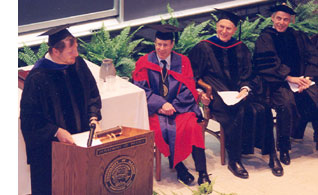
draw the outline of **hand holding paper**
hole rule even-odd
[[[248,90],[245,88],[241,90],[238,95],[237,98],[242,98],[240,97],[245,98],[248,94]]]
[[[89,131],[87,131],[80,133],[76,134],[72,134],[72,139],[73,137],[74,142],[77,146],[84,147],[86,148],[87,146],[87,141],[89,137]],[[94,146],[102,144],[102,142],[98,139],[93,139],[92,142],[91,146]]]
[[[241,90],[243,91],[241,92],[245,94],[241,94],[238,91],[224,91],[220,92],[220,91],[217,92],[220,96],[225,104],[231,106],[229,105],[234,105],[241,101],[243,99],[249,94],[247,93],[242,92],[245,90]],[[240,95],[239,97],[239,93]]]
[[[74,141],[71,134],[66,130],[62,128],[58,128],[58,130],[56,134],[56,136],[60,142],[72,144],[74,144]]]
[[[300,92],[303,90],[300,91],[299,85],[295,83],[288,82],[289,85],[291,90],[294,92]],[[311,86],[315,84],[315,83],[313,80],[310,85]]]

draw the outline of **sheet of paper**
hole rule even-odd
[[[294,92],[297,92],[299,90],[299,86],[298,85],[294,83],[288,82],[289,85],[291,90]],[[313,80],[310,85],[311,86],[315,84],[315,83]]]
[[[74,141],[77,146],[84,147],[86,148],[87,147],[87,143],[89,135],[89,131],[86,131],[81,133],[75,134],[72,135]],[[92,146],[94,146],[102,144],[102,142],[98,139],[93,139],[92,144]]]
[[[237,98],[237,97],[239,93],[238,91],[218,91],[217,93],[219,94],[225,104],[231,106],[229,105],[234,105],[241,101],[241,100],[247,96],[247,94],[239,98]]]

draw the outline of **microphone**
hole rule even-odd
[[[89,137],[87,143],[87,147],[90,147],[92,144],[92,142],[95,130],[96,126],[97,125],[93,123],[91,124],[90,125],[90,130]]]

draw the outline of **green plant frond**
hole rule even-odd
[[[96,39],[94,39],[91,43],[89,48],[88,46],[89,51],[88,49],[89,52],[101,53],[105,51],[107,49],[104,46],[102,38],[99,36],[100,37],[96,37]]]
[[[88,45],[88,43],[87,43],[80,38],[77,38],[78,42],[79,41],[81,42],[78,44]]]
[[[103,36],[103,42],[100,43],[104,46],[103,47],[104,51],[115,52],[111,50],[114,48],[112,47],[108,47],[112,45],[112,41],[110,35],[110,34],[108,31],[104,33]]]
[[[291,23],[290,26],[290,27],[295,29],[296,30],[302,31],[306,33],[309,36],[313,35],[318,33],[318,14],[317,16],[318,4],[313,0],[309,2],[304,4],[300,4],[294,9],[297,14],[296,16],[296,20],[295,24]]]
[[[84,42],[83,40],[79,39],[78,40],[80,41],[80,45],[79,43],[80,47],[81,47],[85,49],[87,51],[85,52],[92,51],[93,51],[93,47],[92,46],[94,45]]]
[[[203,31],[206,27],[211,21],[212,20],[209,20],[205,21],[195,26],[193,25],[194,34],[195,32],[197,36],[198,35],[204,33]]]
[[[143,56],[147,54],[146,52],[138,52],[137,55],[139,56]]]
[[[18,54],[18,58],[24,62],[28,65],[32,65],[33,64],[33,60],[26,54],[22,52],[19,52]]]
[[[160,16],[161,20],[161,24],[169,24],[177,27],[179,26],[179,22],[178,21],[173,15],[174,8],[173,10],[168,2],[167,7],[167,12],[169,13],[170,17],[166,22],[165,18],[164,20],[162,16]]]
[[[212,22],[213,20],[216,24],[216,21],[218,21],[218,18],[215,14],[211,13],[212,19],[213,19]]]
[[[88,59],[95,63],[100,65],[103,59],[105,59],[105,57],[103,55],[99,54],[89,51],[88,50],[87,55]]]
[[[296,18],[295,24],[291,23],[290,22],[290,27],[296,29],[294,30],[299,30],[305,32],[309,37],[310,35],[318,33],[318,14],[317,16],[318,4],[314,2],[316,1],[314,0],[313,0],[306,3],[301,3],[293,10],[297,13]],[[267,24],[271,24],[271,22],[268,22],[272,19],[268,16],[263,23],[267,20]],[[290,2],[287,2],[288,5],[290,5]],[[259,16],[263,18],[265,17]]]
[[[197,37],[199,33],[199,30],[197,29],[195,29],[195,24],[191,24],[189,25],[184,29],[179,38],[179,41],[182,42],[182,40],[186,40],[190,39],[194,37]]]
[[[257,28],[261,20],[260,18],[257,19],[252,22],[249,22],[249,18],[247,16],[245,20],[243,23],[244,29],[245,29],[244,31],[256,33],[258,33],[258,28]]]
[[[141,38],[143,39],[140,39],[133,41],[128,44],[127,52],[130,54],[134,54],[135,52],[135,48],[145,39]]]
[[[127,76],[131,78],[131,74],[135,67],[135,62],[132,58],[128,58],[124,57],[125,58],[121,58],[117,63],[116,66],[117,74],[120,76]]]
[[[298,17],[299,20],[305,20],[309,18],[314,16],[313,12],[318,10],[318,4],[313,0],[305,4],[299,4],[295,9],[296,14],[297,12],[296,21]]]
[[[167,5],[167,10],[170,15],[173,16],[174,9],[172,8],[171,7],[169,2]]]
[[[129,43],[131,39],[131,36],[129,36],[130,28],[131,27],[127,27],[123,29],[120,34],[116,36],[113,40],[113,48],[115,52],[119,54],[118,56],[125,56],[129,55],[128,47],[127,46]]]
[[[273,24],[271,18],[271,17],[266,18],[262,16],[261,18],[264,20],[259,24],[258,29],[259,29],[259,33],[260,32],[265,28],[268,26],[272,25]]]
[[[204,30],[210,22],[210,20],[208,20],[206,21],[201,23],[197,25],[194,23],[189,24],[183,31],[180,36],[178,43],[175,45],[174,50],[179,53],[186,55],[191,49],[193,47],[199,42],[204,39],[205,39],[211,35],[201,35],[208,32]]]
[[[154,45],[154,42],[153,41],[149,41],[145,40],[141,42],[143,43],[141,44],[147,45],[151,45],[149,46]]]
[[[122,44],[120,43],[124,42],[126,43],[129,38],[129,33],[131,28],[129,27],[131,26],[128,26],[126,27],[121,31],[119,35],[118,35],[112,40],[115,42],[119,44]]]
[[[90,61],[87,57],[86,55],[79,53],[79,56],[85,59]]]
[[[204,183],[202,184],[198,187],[198,191],[199,189],[200,194],[209,194],[213,192],[213,183],[212,185],[208,183]]]
[[[120,66],[124,64],[128,64],[136,66],[135,65],[135,60],[131,58],[125,57],[122,58],[118,61],[117,65]]]
[[[167,23],[160,15],[161,20],[161,24],[166,24]]]
[[[38,59],[36,55],[33,50],[29,47],[25,45],[24,44],[23,51],[19,52],[18,54],[18,58],[23,61],[28,65],[32,65],[35,64],[35,63]]]
[[[129,39],[132,39],[135,34],[141,29],[145,26],[142,26],[144,25],[140,26],[133,32],[129,35]]]
[[[41,59],[48,51],[49,47],[47,43],[46,42],[42,42],[40,45],[40,46],[36,55],[38,59]]]
[[[111,41],[110,32],[107,30],[106,29],[104,26],[102,29],[101,35],[102,33],[103,39],[106,43],[107,43]]]
[[[169,3],[167,5],[167,10],[170,16],[170,17],[167,23],[174,26],[178,27],[179,26],[179,22],[178,21],[173,15],[174,9],[172,8],[171,7]]]

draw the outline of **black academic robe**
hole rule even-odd
[[[311,40],[313,44],[316,48],[317,50],[318,48],[318,34],[316,34],[312,36],[311,39]]]
[[[285,80],[287,76],[299,76],[312,77],[315,82],[318,81],[318,52],[308,37],[302,32],[289,28],[283,33],[279,33],[273,27],[268,27],[263,30],[256,42],[254,53],[254,60],[256,69],[266,83],[274,83],[277,85],[285,85],[286,81]],[[318,107],[318,93],[317,82],[315,83],[317,84],[305,90]]]
[[[191,51],[189,55],[193,70],[196,79],[201,79],[212,86],[212,93],[214,98],[209,106],[213,115],[222,126],[225,132],[226,146],[230,160],[239,160],[241,153],[253,153],[254,146],[258,146],[263,149],[262,153],[267,154],[273,150],[273,144],[271,143],[265,147],[264,143],[270,143],[263,140],[267,137],[272,137],[273,132],[271,120],[268,120],[268,126],[264,125],[265,119],[257,120],[257,115],[262,109],[266,114],[262,116],[268,116],[268,119],[272,119],[271,113],[261,105],[255,107],[252,105],[257,104],[253,99],[251,94],[244,100],[233,106],[227,106],[216,92],[219,91],[240,91],[241,87],[246,86],[255,91],[259,90],[256,77],[252,79],[252,70],[251,55],[245,44],[232,38],[231,40],[226,43],[222,42],[215,36],[207,40],[202,41],[195,46]],[[264,135],[269,133],[269,136],[264,136],[256,139],[255,135]],[[262,133],[257,133],[257,131],[262,131]],[[270,142],[274,139],[269,138]]]
[[[25,141],[28,163],[32,164],[40,159],[51,159],[51,142],[58,140],[54,137],[59,127],[66,129],[71,133],[76,133],[89,130],[89,118],[95,116],[100,120],[101,116],[100,110],[101,108],[101,101],[98,89],[95,80],[85,62],[81,57],[77,57],[75,64],[66,66],[57,64],[49,60],[44,58],[38,61],[30,72],[25,82],[20,104],[21,112],[20,111],[21,127],[22,133]]]
[[[285,32],[281,33],[277,32],[273,27],[267,27],[262,32],[256,42],[255,46],[254,57],[255,69],[264,81],[264,95],[270,98],[271,103],[278,113],[278,133],[287,137],[293,132],[298,131],[300,121],[304,113],[307,113],[306,115],[312,115],[309,112],[316,112],[318,105],[318,88],[317,84],[318,78],[318,52],[309,39],[303,32],[288,28]],[[285,80],[288,75],[297,77],[300,76],[311,77],[317,83],[301,93],[293,93]],[[308,112],[308,109],[314,109]],[[314,120],[317,120],[317,116]]]

